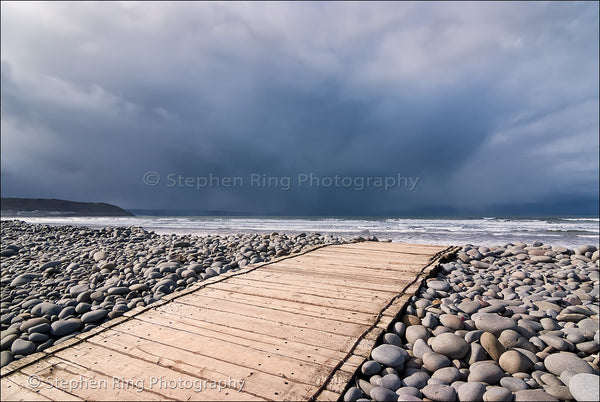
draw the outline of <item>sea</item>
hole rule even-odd
[[[172,216],[99,217],[30,216],[2,216],[2,220],[9,219],[17,219],[36,224],[83,226],[93,228],[138,226],[158,234],[224,235],[243,233],[269,233],[276,232],[294,235],[301,233],[314,233],[329,234],[346,238],[375,236],[379,239],[390,239],[395,242],[462,246],[466,244],[492,246],[518,242],[531,243],[538,240],[545,244],[574,248],[589,244],[598,246],[600,226],[598,217],[518,217],[434,218],[430,217],[418,218],[388,217],[242,217]]]

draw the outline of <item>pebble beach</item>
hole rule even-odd
[[[344,394],[344,401],[572,401],[599,401],[599,291],[598,250],[596,246],[583,246],[573,250],[535,242],[531,244],[519,243],[496,247],[464,246],[454,261],[443,265],[436,277],[430,278],[413,298],[401,317],[383,337]]]
[[[444,264],[423,285],[381,339],[344,392],[344,401],[571,401],[598,400],[600,332],[599,325],[599,252],[596,245],[582,246],[573,249],[536,242],[530,243],[515,242],[493,247],[465,245],[452,261]],[[298,253],[315,246],[378,239],[374,237],[346,238],[316,233],[289,235],[278,233],[198,236],[192,235],[161,235],[136,227],[112,227],[93,229],[86,227],[31,224],[16,220],[3,220],[1,256],[1,326],[2,366],[60,343],[137,307],[149,305],[168,294],[182,290],[198,282],[244,266]]]

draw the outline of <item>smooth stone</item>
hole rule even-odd
[[[504,371],[493,361],[485,361],[481,362],[478,362],[470,366],[470,372],[468,378],[468,382],[484,382],[490,385],[497,384],[504,375]]]
[[[84,323],[92,323],[100,320],[107,316],[108,312],[107,310],[101,308],[101,309],[94,310],[87,312],[81,316],[81,321]]]
[[[448,385],[440,384],[431,384],[424,387],[421,391],[427,398],[433,401],[454,401],[456,398],[456,392],[454,388]]]
[[[15,334],[10,334],[3,337],[2,338],[0,343],[1,345],[1,350],[6,350],[10,349],[12,344],[15,340],[19,338],[19,335]]]
[[[343,397],[344,402],[354,402],[356,401],[363,396],[362,391],[357,387],[352,387],[348,389],[344,395],[344,399]]]
[[[481,336],[480,343],[483,348],[494,361],[499,361],[500,357],[505,351],[505,347],[501,344],[496,336],[490,332],[484,332]]]
[[[600,378],[598,375],[587,373],[578,373],[571,377],[568,385],[571,395],[578,401],[598,401],[600,394]]]
[[[431,313],[427,313],[423,320],[422,321],[422,325],[430,329],[432,329],[438,326],[439,324],[439,320]]]
[[[410,395],[421,398],[422,394],[421,392],[418,388],[414,387],[409,387],[405,386],[396,390],[396,394],[400,396],[401,395]]]
[[[399,402],[411,402],[422,401],[422,399],[420,397],[409,394],[399,394],[397,400]],[[369,401],[364,401],[367,402]]]
[[[373,387],[370,392],[371,399],[372,397],[374,401],[395,401],[397,400],[398,396],[395,392],[383,387]]]
[[[435,281],[431,281],[427,282],[427,286],[432,289],[440,291],[447,291],[450,289],[450,285],[448,282],[444,281],[439,281],[433,280]]]
[[[459,370],[455,367],[445,367],[437,370],[432,374],[431,378],[439,379],[443,380],[447,384],[451,384],[459,379],[460,375]]]
[[[36,348],[36,344],[28,340],[20,339],[16,339],[11,346],[11,351],[13,355],[28,355],[34,352]]]
[[[6,351],[2,351],[0,355],[0,367],[3,367],[7,365],[13,361],[13,357],[12,352],[4,350]]]
[[[515,392],[515,396],[514,401],[517,402],[559,402],[558,399],[550,395],[543,390],[539,389],[530,389],[528,390],[524,390]]]
[[[398,335],[402,337],[405,334],[406,326],[403,322],[399,321],[394,324],[393,331]]]
[[[382,367],[377,361],[373,360],[369,360],[364,363],[361,367],[361,371],[365,376],[369,377],[378,373],[382,370]]]
[[[403,365],[406,357],[406,351],[396,345],[384,344],[374,348],[371,354],[372,359],[376,361],[385,366],[394,367],[398,367]]]
[[[428,371],[433,372],[441,368],[446,367],[450,367],[451,363],[450,359],[444,355],[434,352],[429,352],[424,354],[422,359],[423,365]]]
[[[439,318],[440,323],[444,326],[450,329],[455,330],[459,330],[463,328],[464,326],[463,320],[458,316],[449,314],[442,314]]]
[[[425,353],[433,352],[431,349],[423,339],[417,339],[414,344],[412,350],[414,356],[420,359],[422,359]]]
[[[395,374],[387,374],[382,377],[381,381],[381,385],[385,388],[395,391],[402,386],[402,380]]]
[[[597,342],[593,341],[586,341],[588,342],[583,342],[576,344],[576,348],[581,351],[589,355],[593,354],[599,351],[600,347],[600,346]]]
[[[487,360],[487,356],[485,351],[481,345],[477,343],[471,343],[470,346],[470,350],[468,354],[466,359],[465,359],[469,365],[471,365],[475,363],[475,362]]]
[[[533,345],[529,343],[525,337],[524,337],[518,332],[514,330],[504,330],[500,335],[497,340],[503,345],[506,350],[513,348],[522,347],[531,351],[535,353],[537,350]]]
[[[53,336],[58,337],[62,337],[78,330],[82,325],[81,319],[75,318],[69,318],[71,319],[58,320],[52,323],[50,332]]]
[[[529,387],[521,378],[513,377],[503,377],[500,381],[500,385],[512,391],[512,392],[516,392],[522,390],[528,389]]]
[[[458,392],[458,397],[459,401],[464,402],[468,402],[483,401],[483,395],[486,391],[486,385],[480,382],[467,382],[459,387]]]
[[[48,319],[41,317],[37,317],[39,318],[32,318],[25,321],[19,326],[19,331],[23,333],[28,331],[30,328],[35,327],[41,324],[49,324],[49,323]]]
[[[49,335],[44,333],[31,333],[28,338],[29,341],[36,343],[41,343],[46,341],[49,339]]]
[[[34,306],[31,311],[31,314],[36,316],[53,315],[58,315],[62,309],[62,307],[53,303],[46,302],[42,302]]]
[[[401,337],[394,333],[386,333],[383,338],[383,342],[387,344],[397,345],[395,346],[403,347],[403,343]]]
[[[560,352],[551,354],[544,359],[544,365],[548,371],[558,376],[560,376],[563,371],[570,371],[576,373],[584,373],[593,374],[594,372],[593,368],[585,361],[577,356],[576,354],[568,352]]]
[[[479,302],[471,300],[464,300],[459,304],[458,304],[457,308],[465,313],[470,315],[478,311],[482,306]]]
[[[513,395],[511,391],[503,387],[497,386],[489,387],[483,395],[483,401],[488,402],[494,402],[498,401],[503,402],[509,402],[513,400]]]
[[[503,330],[510,329],[514,329],[517,327],[517,323],[510,318],[501,316],[497,314],[493,313],[475,313],[472,317],[475,323],[477,329],[485,331],[490,332],[496,336],[500,335]]]
[[[361,390],[367,395],[370,395],[370,391],[375,387],[368,381],[361,379],[358,380],[358,385]]]
[[[508,350],[501,355],[499,360],[499,364],[502,369],[511,374],[519,372],[529,372],[533,369],[534,363],[527,357],[521,353],[515,350]]]
[[[418,371],[414,372],[404,378],[403,382],[406,387],[413,387],[421,389],[426,385],[428,381],[431,377],[424,371]]]
[[[548,318],[542,318],[540,321],[544,329],[549,331],[556,330],[560,329],[560,327],[556,321],[556,320],[546,317]]]
[[[422,325],[411,325],[406,328],[405,333],[405,338],[409,344],[413,344],[418,339],[427,340],[431,335],[427,328]]]
[[[574,399],[569,389],[566,385],[551,385],[543,387],[545,392],[554,397],[560,400],[569,401]]]
[[[110,295],[125,295],[129,293],[130,291],[129,287],[112,287],[108,289],[107,292]]]
[[[539,336],[540,339],[549,346],[552,346],[554,349],[563,351],[569,349],[567,342],[563,339],[553,335],[544,334]]]
[[[431,347],[434,352],[444,355],[452,359],[460,359],[464,357],[469,350],[469,344],[461,337],[452,333],[443,333],[433,338],[431,342]]]

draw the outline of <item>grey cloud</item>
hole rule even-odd
[[[265,3],[253,4],[191,3],[86,3],[2,4],[2,193],[116,202],[127,208],[225,209],[233,212],[299,214],[409,213],[423,208],[483,208],[500,203],[534,202],[555,197],[564,205],[565,194],[598,199],[598,4],[589,3],[303,3]],[[323,175],[387,175],[399,173],[423,179],[414,193],[313,189],[271,190],[247,188],[198,191],[182,188],[146,187],[140,177],[151,170],[164,174],[237,176],[258,173],[283,176],[307,172]]]

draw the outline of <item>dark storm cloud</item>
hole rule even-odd
[[[50,197],[113,202],[128,208],[193,209],[268,214],[353,214],[404,213],[439,210],[464,213],[504,205],[557,201],[563,210],[566,198],[591,200],[590,213],[598,196],[598,3],[257,3],[186,3],[162,3],[2,3],[2,195],[10,196]],[[290,186],[290,190],[250,186],[250,174],[293,178],[310,173],[319,176],[363,177],[400,175],[421,179],[414,191]],[[212,188],[168,187],[167,174],[200,177],[244,177],[242,188]],[[147,171],[159,172],[162,181],[152,188],[141,181]]]

